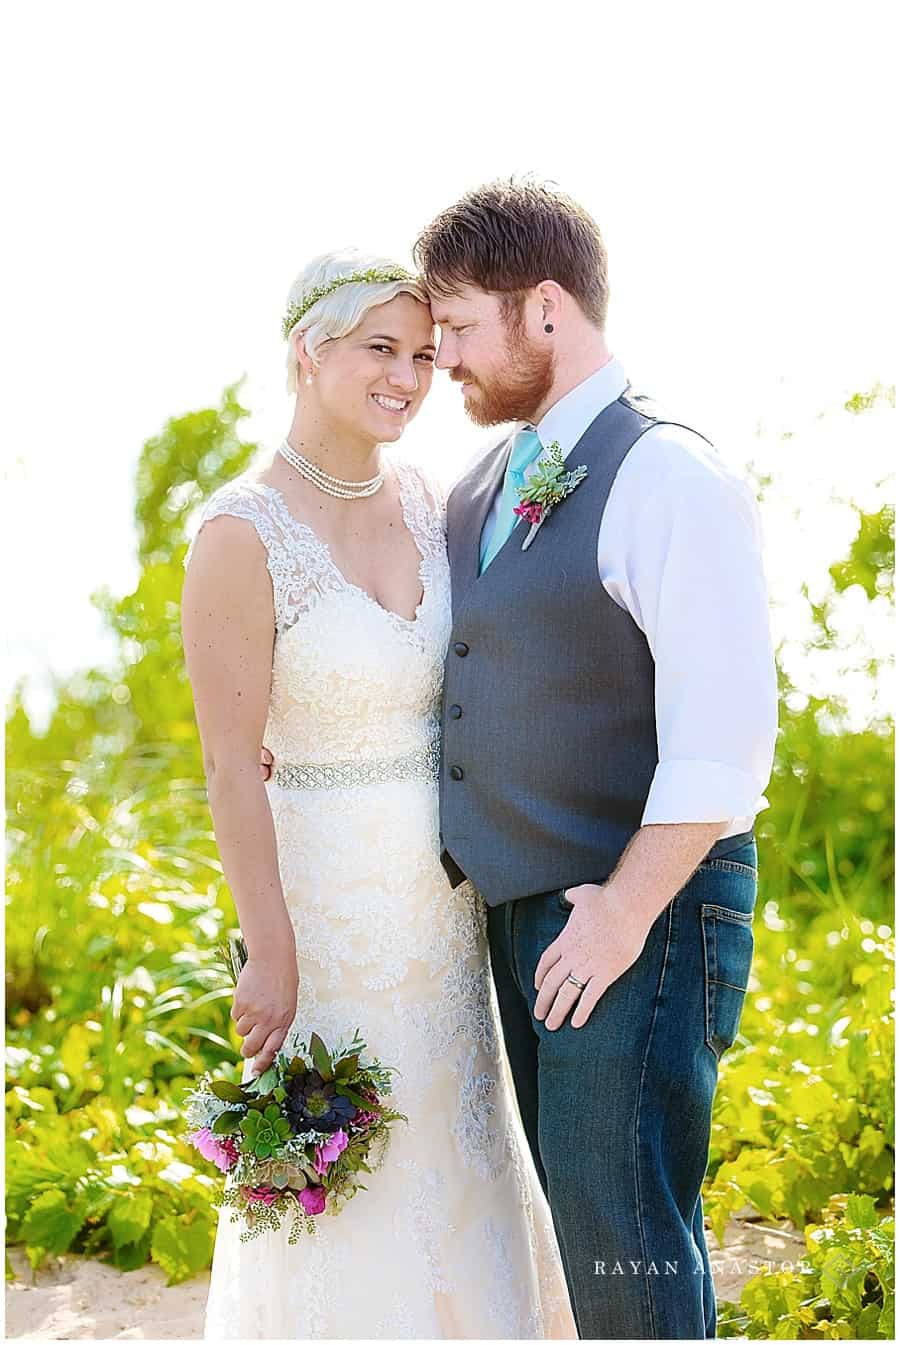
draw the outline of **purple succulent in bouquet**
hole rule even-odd
[[[324,1132],[334,1132],[354,1121],[357,1113],[357,1107],[345,1097],[338,1093],[334,1082],[324,1080],[318,1070],[309,1070],[289,1078],[285,1082],[286,1097],[284,1103],[284,1108],[294,1133],[312,1129]]]

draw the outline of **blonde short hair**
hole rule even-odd
[[[388,302],[401,293],[408,293],[427,305],[430,301],[428,292],[419,280],[405,280],[349,283],[341,286],[315,302],[289,330],[286,365],[288,393],[297,393],[299,364],[294,348],[294,335],[303,332],[305,348],[312,362],[318,365],[317,350],[327,340],[345,337],[359,324],[370,309]],[[355,272],[396,268],[397,264],[390,259],[350,248],[321,254],[311,260],[295,279],[287,295],[286,310],[295,304],[302,306],[304,298],[314,290]]]

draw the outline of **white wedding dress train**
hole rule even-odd
[[[481,900],[468,883],[452,891],[439,860],[436,755],[442,670],[450,629],[450,581],[440,507],[414,464],[396,460],[405,521],[420,551],[423,598],[412,621],[388,611],[342,576],[323,540],[290,514],[280,491],[244,476],[216,491],[207,504],[200,523],[225,512],[251,522],[265,548],[277,619],[266,742],[281,769],[268,785],[283,889],[296,935],[300,980],[294,1032],[318,1031],[331,1047],[360,1029],[370,1053],[399,1069],[392,1101],[410,1120],[396,1125],[384,1164],[339,1215],[319,1218],[317,1233],[290,1247],[286,1228],[242,1244],[228,1208],[220,1211],[204,1328],[205,1339],[473,1338],[532,1339],[577,1338],[547,1204],[535,1177],[502,1055]]]

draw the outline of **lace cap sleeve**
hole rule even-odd
[[[446,534],[446,493],[436,477],[415,460],[400,458],[393,460],[398,476],[405,512],[415,520],[416,528],[422,538],[427,538],[433,547],[443,547]]]
[[[246,520],[252,524],[266,551],[266,562],[273,589],[276,633],[280,635],[295,624],[302,612],[326,593],[340,587],[339,574],[329,562],[327,550],[310,529],[293,518],[278,490],[260,482],[238,478],[214,491],[203,508],[185,558],[187,565],[197,536],[205,523],[223,513]]]
[[[198,536],[204,524],[214,518],[223,514],[237,517],[252,523],[268,554],[274,550],[277,543],[277,536],[270,513],[263,495],[254,483],[237,481],[227,483],[215,491],[208,499],[202,510],[184,558],[184,566],[188,564]]]

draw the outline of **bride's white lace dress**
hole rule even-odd
[[[421,554],[422,599],[412,621],[387,610],[340,574],[324,541],[290,514],[281,492],[246,475],[214,492],[200,519],[231,514],[252,523],[266,550],[277,621],[266,741],[282,771],[267,786],[277,837],[280,874],[297,942],[300,982],[294,1032],[316,1030],[332,1045],[360,1028],[371,1054],[400,1069],[392,1101],[410,1120],[397,1125],[384,1164],[340,1215],[318,1219],[318,1232],[290,1247],[285,1228],[242,1244],[228,1208],[220,1211],[203,1336],[209,1338],[576,1338],[549,1213],[526,1150],[503,1056],[489,970],[483,907],[469,883],[452,891],[440,864],[435,759],[443,663],[450,631],[450,581],[440,507],[414,464],[396,460],[404,518]]]

